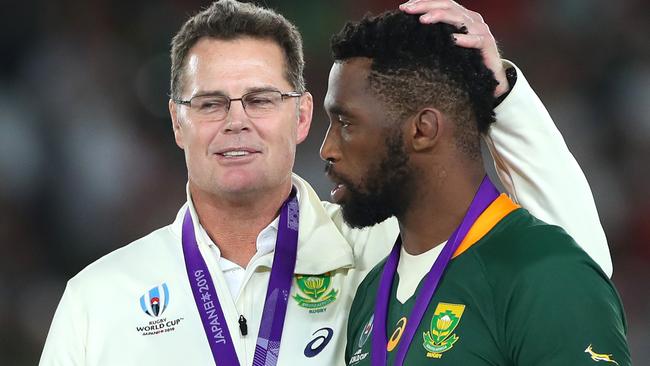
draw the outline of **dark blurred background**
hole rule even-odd
[[[186,174],[182,152],[174,144],[167,108],[170,40],[186,18],[210,2],[197,0],[169,1],[39,0],[4,3],[0,24],[0,283],[0,365],[36,365],[55,309],[68,278],[99,257],[172,221],[185,196]],[[650,359],[650,234],[650,40],[650,7],[647,1],[571,0],[485,0],[461,2],[467,7],[481,13],[499,41],[504,57],[515,61],[541,97],[589,179],[608,239],[614,262],[614,280],[623,299],[628,319],[629,340],[636,365],[646,365]],[[295,171],[310,180],[325,200],[330,189],[317,153],[327,125],[322,105],[330,63],[329,38],[348,19],[357,19],[367,11],[376,12],[397,7],[397,1],[267,1],[261,3],[278,10],[298,26],[304,38],[307,65],[306,78],[317,105],[309,139],[299,147]]]

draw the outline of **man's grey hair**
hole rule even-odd
[[[232,0],[221,0],[215,2],[186,21],[171,41],[171,77],[170,94],[173,99],[179,99],[183,88],[183,78],[187,55],[190,49],[201,39],[205,37],[222,40],[232,40],[245,37],[275,41],[283,51],[285,58],[285,76],[296,92],[305,92],[304,69],[304,61],[302,39],[296,27],[284,17],[276,12],[256,5]]]

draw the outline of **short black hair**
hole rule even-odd
[[[391,11],[375,16],[368,14],[357,22],[348,22],[341,31],[332,37],[331,46],[334,60],[338,62],[357,57],[372,58],[369,80],[370,89],[386,104],[386,108],[397,116],[400,121],[428,105],[435,107],[454,120],[457,126],[455,137],[460,149],[475,157],[480,154],[479,133],[486,133],[491,123],[495,121],[494,110],[495,100],[494,93],[497,83],[491,70],[486,67],[479,50],[457,46],[453,39],[453,33],[462,33],[462,30],[447,24],[420,24],[418,16],[396,11]]]
[[[210,6],[199,12],[187,20],[171,41],[171,76],[170,95],[174,98],[180,98],[180,94],[183,87],[183,78],[185,62],[190,49],[201,39],[205,37],[223,40],[232,40],[247,37],[270,40],[276,43],[283,51],[285,59],[285,76],[296,92],[301,92],[305,91],[304,70],[304,60],[302,39],[297,27],[280,14],[272,10],[249,3],[244,3],[232,0],[221,0],[213,2]]]

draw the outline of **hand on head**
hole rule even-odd
[[[498,49],[496,41],[489,28],[479,13],[470,10],[451,0],[411,0],[400,5],[398,9],[410,14],[422,14],[419,21],[424,24],[432,24],[441,22],[456,26],[463,33],[455,33],[454,38],[457,45],[463,47],[480,49],[485,65],[493,72],[498,83],[495,92],[495,97],[498,97],[510,89]]]

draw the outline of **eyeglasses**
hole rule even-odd
[[[249,92],[238,98],[231,98],[221,95],[206,95],[196,96],[188,100],[173,99],[175,103],[189,106],[190,110],[199,117],[212,121],[221,121],[227,117],[232,101],[240,101],[244,110],[248,117],[253,118],[263,118],[272,116],[279,111],[281,102],[288,98],[300,97],[304,93],[292,92],[283,93],[279,91],[271,90]]]

